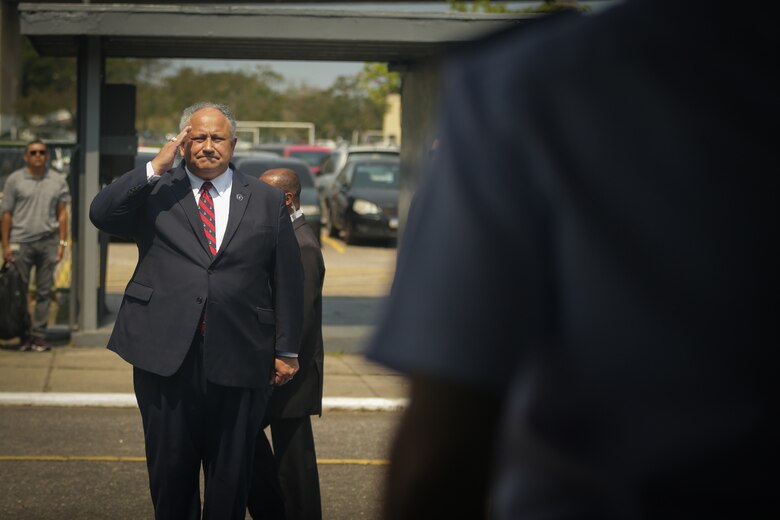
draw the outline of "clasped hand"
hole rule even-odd
[[[291,357],[285,357],[279,356],[275,358],[275,369],[273,381],[274,385],[279,386],[286,384],[292,380],[294,375],[299,371],[299,363],[297,358]]]

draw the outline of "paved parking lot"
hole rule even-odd
[[[138,409],[131,407],[57,407],[0,405],[0,518],[37,519],[139,519],[152,517],[143,449],[143,439]],[[324,293],[324,324],[326,355],[325,396],[403,399],[407,392],[405,379],[359,357],[364,339],[370,334],[381,303],[391,283],[395,261],[395,248],[371,245],[345,246],[340,240],[328,239],[322,242],[327,272]],[[388,449],[399,412],[344,411],[333,408],[313,420],[319,459],[324,518],[329,519],[377,518]],[[129,367],[101,345],[82,347],[60,346],[47,353],[22,353],[6,349],[0,350],[0,392],[66,393],[71,392],[121,392],[127,394],[132,391]],[[134,268],[137,253],[134,244],[116,243],[110,244],[107,290],[117,302]]]
[[[153,518],[144,456],[143,437],[138,410],[130,409],[0,407],[0,518],[24,520],[51,520],[65,518],[76,520],[119,519],[137,520]],[[313,420],[320,470],[323,511],[324,519],[377,519],[387,451],[398,414],[383,412],[332,412]]]

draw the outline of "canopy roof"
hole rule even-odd
[[[469,40],[491,31],[530,20],[533,15],[504,15],[448,12],[428,13],[393,11],[389,2],[385,11],[350,9],[331,10],[322,6],[298,8],[239,4],[222,5],[176,4],[79,4],[23,2],[18,5],[21,32],[30,38],[37,51],[44,56],[76,56],[80,36],[100,36],[103,56],[110,57],[204,58],[402,62],[427,57],[452,44]]]

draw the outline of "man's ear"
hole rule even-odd
[[[294,200],[293,194],[290,192],[285,192],[285,202],[286,206],[291,207],[293,203],[293,198]]]

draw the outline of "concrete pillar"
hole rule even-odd
[[[393,93],[386,96],[386,111],[383,120],[383,143],[399,146],[402,145],[401,118],[401,94]]]
[[[100,38],[91,36],[83,38],[78,59],[78,141],[80,164],[75,195],[74,230],[76,234],[74,239],[78,260],[73,278],[77,289],[77,318],[80,334],[98,329],[98,301],[100,262],[98,231],[88,219],[89,206],[99,189],[100,155],[100,116],[104,63]]]
[[[16,113],[15,106],[19,91],[19,83],[21,75],[21,42],[19,18],[16,3],[0,1],[0,136],[9,135],[12,139],[16,139]]]
[[[435,131],[440,89],[440,71],[438,62],[432,60],[415,63],[407,67],[402,74],[401,132],[403,139],[401,150],[401,187],[399,201],[399,235],[403,234],[411,198],[416,190],[422,172],[426,166]]]

